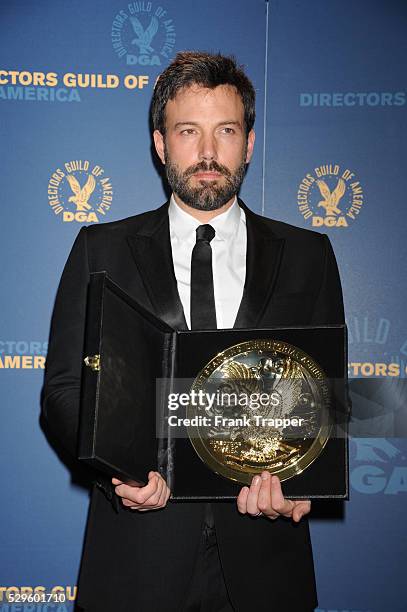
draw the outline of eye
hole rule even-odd
[[[183,130],[180,133],[184,135],[191,135],[196,133],[195,129],[193,128],[187,128]]]
[[[235,132],[236,131],[232,128],[230,127],[226,127],[226,126],[222,128],[222,132],[228,134],[234,134]]]

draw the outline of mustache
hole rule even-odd
[[[198,172],[217,172],[223,175],[228,178],[230,178],[231,174],[230,170],[226,167],[213,160],[212,162],[208,163],[202,161],[195,165],[188,168],[184,173],[184,178],[188,178],[194,174]]]

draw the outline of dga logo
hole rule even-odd
[[[405,454],[401,449],[395,446],[395,439],[379,438],[355,438],[351,441],[354,446],[355,454],[353,462],[354,467],[351,472],[350,477],[351,484],[354,489],[360,493],[369,494],[376,494],[381,493],[387,495],[395,495],[401,493],[407,493],[407,463]]]
[[[62,168],[58,168],[53,172],[48,185],[48,203],[56,215],[61,215],[63,222],[99,222],[101,216],[105,216],[110,209],[113,195],[113,191],[110,178],[106,177],[104,169],[100,166],[91,164],[88,160],[74,160],[65,163]]]
[[[125,57],[126,65],[160,66],[163,59],[166,60],[171,57],[176,42],[176,32],[174,23],[162,6],[156,6],[152,2],[136,1],[128,4],[126,10],[121,10],[115,17],[112,24],[111,36],[113,48],[119,58]]]
[[[359,181],[355,178],[355,174],[348,169],[343,169],[337,164],[327,164],[315,168],[313,172],[307,173],[300,183],[297,196],[298,210],[306,220],[310,219],[314,227],[324,226],[329,227],[347,227],[359,214],[363,204],[364,195]]]

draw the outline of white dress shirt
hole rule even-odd
[[[211,242],[215,305],[218,329],[232,328],[234,324],[242,297],[246,271],[246,260],[247,238],[245,212],[239,207],[236,197],[234,202],[227,211],[213,218],[209,223],[215,230],[216,234]],[[196,242],[196,228],[202,223],[179,207],[172,195],[169,207],[169,218],[170,236],[174,268],[178,290],[188,327],[190,328],[190,294],[191,272],[191,257],[193,248]]]

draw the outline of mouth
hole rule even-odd
[[[200,171],[192,175],[198,180],[217,180],[222,177],[222,174],[217,172],[209,171]]]

